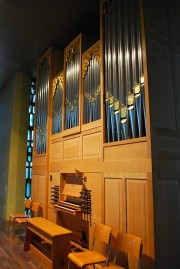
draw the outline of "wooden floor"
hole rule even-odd
[[[21,269],[19,268],[26,269],[47,269],[47,267],[38,260],[34,254],[29,251],[25,252],[23,250],[23,243],[19,244],[17,239],[13,239],[10,235],[10,237],[7,236],[7,228],[8,226],[6,222],[0,221],[0,269]]]

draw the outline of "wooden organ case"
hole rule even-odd
[[[141,237],[143,241],[143,262],[144,268],[152,268],[151,262],[154,258],[154,242],[153,207],[151,148],[150,133],[149,104],[144,34],[142,30],[142,19],[138,0],[131,1],[101,0],[100,11],[100,41],[93,43],[87,42],[83,45],[86,38],[79,34],[64,50],[64,69],[53,78],[54,84],[49,100],[48,121],[48,151],[46,163],[41,163],[40,158],[35,164],[35,171],[45,171],[49,175],[47,207],[48,219],[65,227],[73,232],[71,240],[85,249],[90,245],[93,223],[104,223],[112,227],[115,236],[118,230],[131,233]],[[91,200],[92,206],[91,219],[86,219],[79,203],[82,202],[79,194],[84,188],[83,183],[79,184],[74,171],[83,171],[83,176],[87,177],[86,188],[91,191]],[[56,193],[57,197],[51,198],[51,190],[57,186]],[[98,250],[103,251],[103,247],[97,246]],[[73,189],[77,190],[73,194]]]

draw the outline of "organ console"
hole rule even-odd
[[[63,191],[60,195],[60,198],[58,202],[53,205],[55,209],[57,214],[57,224],[73,232],[70,237],[73,251],[81,250],[85,248],[89,248],[89,225],[91,221],[91,191],[86,189],[82,177],[78,177],[74,174],[75,175],[66,176]]]

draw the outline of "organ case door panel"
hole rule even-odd
[[[139,236],[142,238],[143,242],[145,242],[146,236],[145,237],[146,219],[146,214],[147,216],[146,208],[147,210],[146,201],[146,180],[135,180],[127,179],[126,182],[126,187],[127,207],[127,230],[128,232]],[[145,245],[144,243],[144,247],[145,249]]]
[[[34,201],[38,201],[38,181],[39,175],[33,175],[31,186],[31,194],[32,198]]]
[[[113,234],[116,234],[119,230],[124,231],[126,231],[126,218],[125,189],[125,179],[106,178],[105,181],[105,223],[113,228],[112,229]]]
[[[147,226],[147,209],[146,202],[147,196],[146,192],[147,192],[146,188],[147,180],[131,179],[124,179],[106,178],[105,181],[105,223],[111,226],[113,230],[113,234],[116,235],[117,231],[124,231],[141,237],[143,241],[143,250],[145,250]]]
[[[41,203],[41,210],[40,215],[44,217],[46,217],[47,211],[47,188],[46,175],[40,174],[42,175],[36,174],[34,176],[33,174],[32,184],[31,189],[32,187],[32,199],[33,201],[37,201]]]

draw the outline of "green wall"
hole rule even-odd
[[[23,212],[25,191],[25,176],[26,154],[26,143],[27,137],[28,119],[29,97],[30,93],[31,77],[24,73],[20,72],[16,72],[10,79],[4,87],[0,92],[0,120],[1,124],[0,135],[0,152],[1,156],[0,167],[0,218],[6,221],[9,217],[9,213],[19,212]]]

